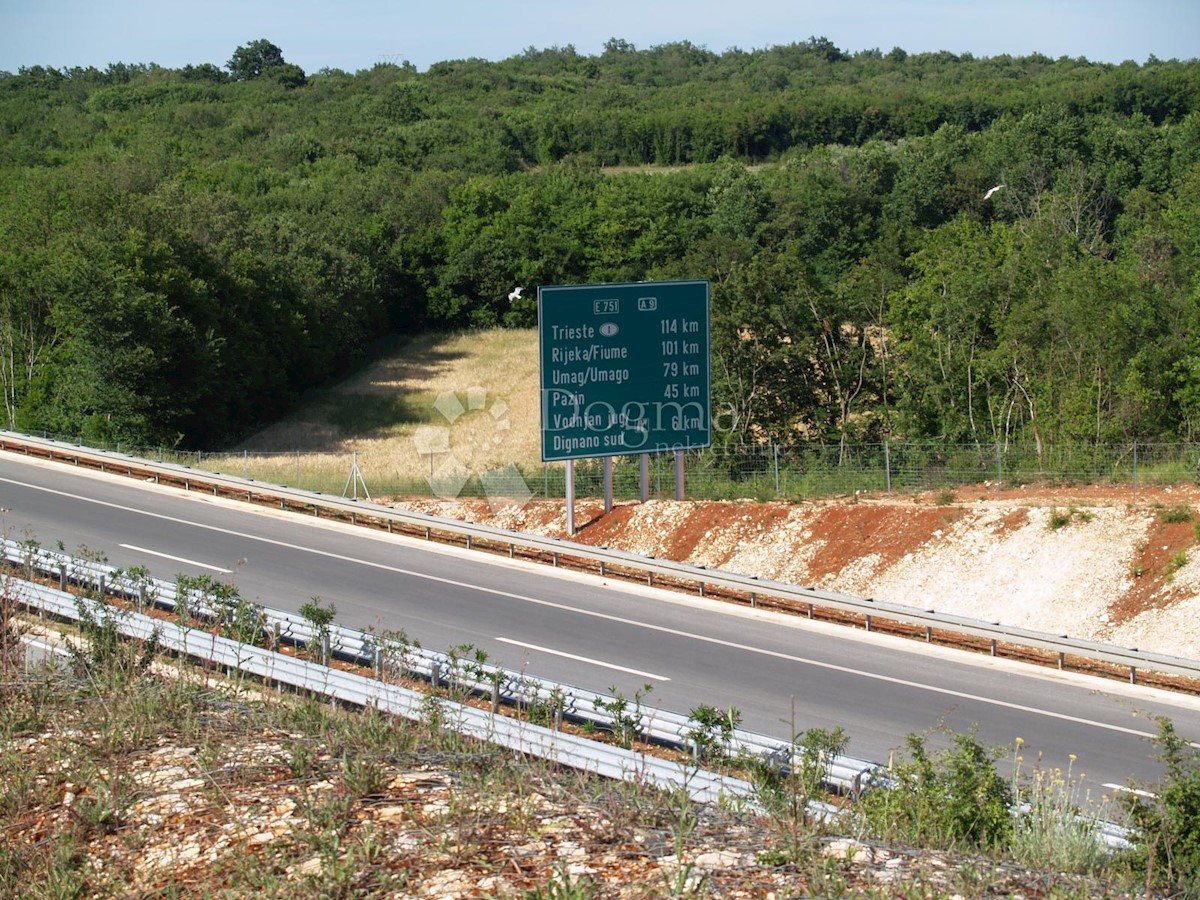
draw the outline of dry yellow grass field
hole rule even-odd
[[[353,453],[369,488],[420,482],[449,461],[474,474],[512,463],[530,471],[540,468],[537,340],[536,329],[498,330],[420,336],[379,357],[344,382],[313,394],[293,415],[249,437],[223,458],[207,458],[204,466],[273,482],[340,491],[348,475]]]

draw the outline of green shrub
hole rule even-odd
[[[1072,514],[1071,510],[1064,510],[1054,507],[1050,512],[1047,524],[1050,529],[1055,530],[1061,529],[1071,522]]]
[[[315,596],[299,608],[299,615],[308,622],[313,630],[313,640],[305,646],[306,655],[311,659],[325,664],[329,663],[331,633],[336,614],[336,606],[331,603],[326,607],[319,596]]]
[[[1171,508],[1159,511],[1157,517],[1160,522],[1174,524],[1189,522],[1193,520],[1193,512],[1190,506],[1182,504]]]
[[[1158,733],[1155,742],[1159,748],[1157,758],[1164,764],[1165,772],[1161,781],[1148,792],[1149,796],[1130,794],[1122,797],[1136,828],[1137,861],[1148,881],[1185,897],[1200,898],[1200,752],[1188,741],[1178,735],[1172,722],[1163,716],[1157,719]]]
[[[1164,569],[1164,574],[1167,578],[1171,578],[1175,572],[1182,568],[1187,564],[1188,558],[1187,550],[1181,549],[1172,555],[1168,561]]]
[[[611,729],[621,747],[629,748],[635,740],[640,738],[643,726],[642,703],[646,696],[654,687],[647,682],[640,690],[635,691],[632,700],[621,694],[616,686],[609,687],[611,698],[607,700],[596,700],[596,708],[609,714],[612,719]]]
[[[85,642],[82,647],[67,644],[73,669],[77,675],[95,681],[105,679],[124,684],[138,680],[146,673],[159,649],[160,634],[156,629],[148,640],[140,642],[128,640],[121,634],[121,624],[127,613],[115,607],[94,607],[77,597],[76,604],[79,631]]]
[[[741,722],[741,713],[734,707],[730,706],[725,712],[718,707],[702,704],[690,710],[689,715],[692,725],[687,734],[688,740],[695,749],[696,755],[701,761],[708,762],[724,759],[728,755],[729,747],[733,732]]]
[[[861,801],[861,813],[869,830],[882,839],[938,847],[989,849],[1006,842],[1012,831],[1012,793],[1009,785],[996,771],[995,762],[1003,752],[985,748],[978,743],[973,730],[966,734],[953,734],[951,746],[931,756],[921,735],[910,734],[907,739],[909,759],[893,765],[891,773],[896,789],[874,791],[866,794]]]

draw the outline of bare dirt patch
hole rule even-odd
[[[578,542],[955,614],[1193,658],[1200,655],[1200,555],[1194,523],[1162,521],[1169,511],[1200,509],[1200,491],[1195,486],[1132,489],[1127,486],[1022,487],[1000,490],[994,484],[912,496],[865,496],[799,504],[743,501],[621,503],[608,515],[594,498],[580,501],[576,512]],[[406,506],[510,528],[566,538],[564,504],[549,500],[495,513],[484,501],[407,501]]]

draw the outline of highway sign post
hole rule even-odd
[[[697,450],[711,445],[711,414],[709,348],[709,284],[706,280],[538,287],[542,460],[568,462],[568,482],[572,481],[574,459]]]

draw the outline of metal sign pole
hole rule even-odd
[[[675,450],[675,500],[683,500],[685,492],[684,485],[684,451],[680,450]]]
[[[606,514],[612,511],[613,505],[613,459],[610,455],[603,458],[604,503],[604,510]]]
[[[566,524],[568,536],[573,536],[575,533],[575,494],[574,471],[574,460],[569,458],[566,462],[566,513],[567,515]]]
[[[642,503],[648,502],[649,496],[649,454],[644,453],[640,455],[639,478],[639,496]]]

